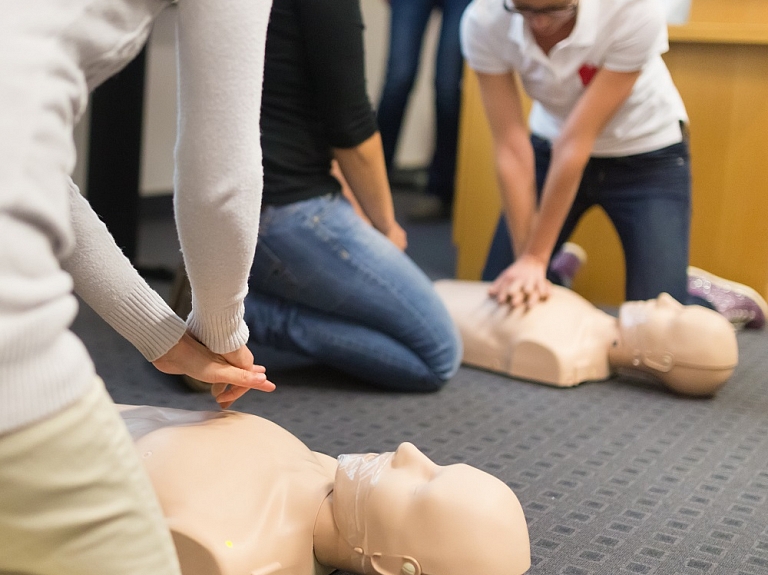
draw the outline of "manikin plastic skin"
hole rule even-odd
[[[715,393],[729,378],[739,361],[735,332],[729,322],[716,312],[697,305],[683,306],[666,293],[652,300],[623,303],[618,319],[598,309],[573,291],[554,285],[549,299],[528,310],[499,304],[488,296],[488,283],[447,280],[440,280],[434,285],[460,330],[464,345],[464,363],[515,377],[563,387],[573,386],[582,382],[604,380],[616,371],[639,372],[652,375],[675,392],[688,395],[705,396]]]
[[[503,482],[480,470],[461,464],[439,467],[410,443],[402,443],[394,453],[340,456],[338,460],[312,451],[284,428],[256,416],[234,412],[196,412],[164,408],[121,406],[122,414],[150,476],[174,538],[184,575],[325,575],[337,568],[359,573],[386,575],[465,575],[472,572],[487,575],[521,575],[530,568],[530,546],[524,514],[516,496]]]

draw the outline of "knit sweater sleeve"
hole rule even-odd
[[[149,361],[153,361],[164,354],[177,343],[185,331],[185,324],[144,280],[117,246],[112,236],[74,184],[70,182],[71,219],[75,235],[75,250],[62,262],[62,266],[73,278],[75,292],[119,333],[133,344]]]
[[[178,3],[178,31],[179,111],[176,151],[175,206],[180,242],[192,289],[193,309],[187,320],[188,329],[213,352],[222,353],[233,351],[248,341],[248,331],[243,318],[247,281],[257,239],[263,180],[259,125],[266,32],[271,5],[271,0],[196,0]]]

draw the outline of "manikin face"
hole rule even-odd
[[[413,574],[438,575],[461,575],[472,572],[490,575],[523,573],[530,564],[529,542],[524,517],[518,500],[507,486],[488,474],[463,464],[438,466],[410,443],[403,443],[394,453],[340,456],[334,492],[334,516],[345,540],[369,559],[369,572],[387,575]]]
[[[620,309],[619,324],[622,345],[631,350],[635,357],[634,364],[639,367],[641,363],[645,366],[663,373],[667,372],[677,365],[707,369],[719,369],[735,365],[736,355],[732,328],[726,319],[716,312],[697,305],[684,306],[665,292],[654,300],[624,303]]]
[[[662,294],[654,300],[629,302],[622,305],[620,311],[619,324],[622,341],[632,348],[635,358],[633,362],[636,367],[640,367],[641,362],[653,369],[664,372],[669,371],[674,363],[674,357],[669,347],[672,329],[684,311],[684,306],[667,294]]]
[[[575,19],[578,7],[578,0],[503,0],[508,11],[517,13],[521,15],[534,33],[540,36],[548,37],[556,34]]]

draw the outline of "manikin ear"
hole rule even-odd
[[[371,564],[378,575],[421,575],[422,573],[420,565],[416,559],[406,556],[398,556],[384,555],[375,552],[371,558]]]
[[[668,373],[674,366],[674,359],[671,353],[667,352],[657,352],[651,351],[643,354],[643,363],[648,367],[662,373]]]

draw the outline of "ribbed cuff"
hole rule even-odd
[[[249,331],[243,319],[244,313],[244,304],[240,303],[236,306],[220,313],[208,314],[201,314],[199,306],[193,303],[193,310],[187,319],[187,327],[194,336],[214,353],[227,353],[235,350],[247,343],[249,336]]]
[[[186,326],[183,320],[176,315],[162,298],[144,282],[140,282],[117,308],[106,313],[103,318],[119,333],[134,345],[148,361],[154,361],[166,353],[179,341],[186,330]]]

